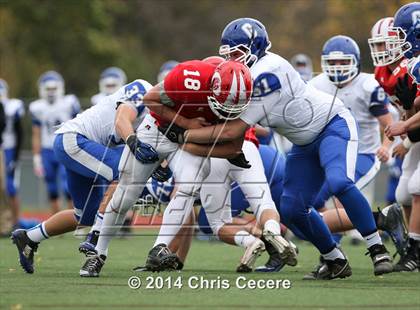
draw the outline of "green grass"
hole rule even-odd
[[[247,279],[289,279],[292,283],[292,288],[272,290],[246,289],[241,290],[235,287],[235,281],[238,276],[234,271],[237,263],[242,253],[241,249],[216,242],[194,241],[184,272],[159,273],[158,274],[138,273],[131,271],[134,266],[143,264],[148,250],[153,243],[154,236],[136,236],[112,241],[108,260],[99,278],[79,278],[78,271],[84,259],[76,250],[80,240],[69,235],[49,240],[41,245],[36,256],[36,271],[31,275],[23,273],[17,261],[17,251],[8,239],[0,239],[0,308],[11,309],[83,309],[96,308],[100,309],[113,308],[124,309],[128,308],[155,309],[247,309],[382,309],[420,309],[420,273],[392,274],[374,278],[370,259],[364,255],[365,248],[351,246],[345,243],[344,248],[350,259],[354,275],[349,279],[329,281],[301,281],[302,276],[312,269],[317,260],[317,254],[313,247],[305,243],[298,243],[300,251],[298,267],[286,267],[282,272],[274,274],[246,274]],[[144,285],[148,276],[176,277],[181,276],[184,284],[182,288],[145,290],[144,286],[137,290],[130,289],[126,282],[132,274],[141,277]],[[231,285],[230,289],[191,289],[186,286],[190,276],[202,276],[207,279],[228,279]],[[263,263],[267,257],[261,257],[257,263]]]

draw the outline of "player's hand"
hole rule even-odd
[[[242,152],[234,158],[230,159],[228,159],[229,162],[234,165],[239,167],[247,169],[251,168],[251,166],[245,156],[243,152]]]
[[[393,157],[397,157],[401,159],[403,159],[406,154],[407,154],[409,150],[404,147],[403,143],[401,143],[394,147],[392,154]]]
[[[132,134],[127,138],[126,143],[127,145],[135,156],[137,160],[144,164],[148,164],[153,163],[159,160],[159,158],[158,154],[154,148],[150,145],[146,143],[141,142],[137,137],[136,134]]]
[[[158,181],[159,182],[164,182],[168,180],[168,179],[172,177],[172,172],[169,166],[163,167],[160,164],[154,171],[152,174],[152,178]]]
[[[40,178],[44,177],[45,173],[44,174],[44,169],[42,164],[42,160],[40,154],[35,154],[33,157],[33,170],[35,175]]]
[[[188,118],[187,125],[186,129],[198,129],[207,126],[211,125],[211,123],[207,122],[204,118],[200,117],[197,118],[189,119]]]
[[[172,142],[180,144],[183,144],[185,140],[184,138],[184,134],[186,130],[186,129],[180,127],[174,124],[167,124],[169,125],[160,126],[158,127],[159,131],[163,134]]]
[[[388,148],[382,146],[377,150],[376,155],[378,158],[382,163],[386,163],[389,159],[390,156]]]
[[[408,127],[404,121],[399,121],[390,125],[385,128],[384,132],[387,137],[392,140],[394,136],[398,136],[406,133],[408,129]]]
[[[398,98],[402,105],[405,110],[409,110],[412,108],[414,101],[416,97],[417,89],[416,85],[410,84],[409,79],[409,75],[405,74],[403,78],[398,78],[397,84],[395,90],[395,94]]]

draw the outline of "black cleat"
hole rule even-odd
[[[403,211],[400,206],[396,203],[395,203],[383,209],[379,209],[379,212],[377,224],[378,229],[382,230],[388,233],[392,240],[396,248],[401,257],[405,254],[408,242],[408,233],[404,219]]]
[[[11,235],[11,239],[18,249],[20,265],[21,265],[25,272],[32,274],[34,270],[33,264],[34,254],[37,250],[39,243],[34,242],[30,240],[27,234],[26,230],[20,229],[16,229],[18,230],[13,231]]]
[[[87,234],[85,241],[81,242],[79,246],[79,252],[80,252],[86,255],[90,252],[94,252],[98,241],[99,235],[99,231],[92,231]]]
[[[368,248],[368,252],[365,254],[367,255],[369,254],[372,260],[374,267],[374,272],[375,276],[376,276],[392,272],[393,270],[392,259],[390,255],[384,245],[376,244]]]
[[[345,257],[345,259],[338,258],[334,260],[326,260],[321,257],[320,259],[320,263],[315,270],[304,276],[303,280],[330,280],[338,278],[344,278],[348,277],[352,275],[352,271],[348,261]]]
[[[177,270],[179,262],[179,259],[176,254],[171,253],[170,249],[166,245],[162,243],[157,245],[150,250],[144,267],[147,271],[158,272],[162,271]]]
[[[414,240],[410,238],[407,250],[407,253],[401,256],[400,260],[398,262],[394,267],[394,272],[418,272],[418,268],[420,268],[419,259],[419,252],[420,246],[419,242]]]
[[[84,264],[80,270],[78,274],[82,277],[99,277],[100,272],[105,262],[106,258],[106,256],[102,255],[98,255],[94,252],[89,252],[86,254],[87,258]]]

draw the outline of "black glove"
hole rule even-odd
[[[412,108],[414,101],[416,97],[417,89],[416,85],[409,85],[409,75],[405,74],[403,78],[398,78],[398,80],[395,89],[395,94],[398,98],[400,102],[405,110],[409,110]]]
[[[140,161],[141,163],[146,164],[153,163],[159,160],[159,158],[158,154],[154,148],[150,145],[146,143],[141,142],[134,133],[127,138],[126,145],[130,148],[131,152],[135,155],[136,159]]]
[[[251,166],[245,156],[243,152],[242,152],[234,158],[230,159],[228,159],[229,162],[234,165],[239,167],[247,169],[251,168]]]
[[[152,178],[158,181],[159,182],[164,182],[168,180],[168,179],[172,177],[172,172],[169,166],[163,167],[160,164],[154,171],[152,174]]]
[[[160,126],[158,128],[160,132],[164,134],[170,141],[175,143],[182,144],[184,143],[184,134],[186,130],[186,129],[180,127],[174,124],[170,124],[166,125]]]

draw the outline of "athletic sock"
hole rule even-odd
[[[235,244],[241,247],[247,248],[249,246],[257,239],[254,236],[243,230],[241,230],[236,233],[234,237]]]
[[[334,248],[333,250],[325,254],[322,254],[322,257],[326,260],[330,260],[330,261],[334,260],[338,258],[342,259],[346,259],[345,258],[343,254],[338,248]]]
[[[154,246],[162,243],[168,246],[175,237],[182,227],[182,226],[188,218],[191,213],[195,198],[194,196],[186,195],[178,192],[170,202],[165,210],[163,217],[162,223],[160,229],[159,234],[154,244]]]
[[[381,245],[383,244],[380,236],[378,232],[378,231],[375,232],[369,235],[363,237],[366,242],[367,248],[369,248],[374,245],[377,244]]]
[[[264,227],[265,230],[269,230],[270,231],[276,235],[280,236],[281,234],[280,224],[275,220],[271,219],[265,222]]]
[[[27,233],[28,238],[32,241],[38,243],[44,240],[49,238],[49,236],[46,231],[45,226],[45,222],[42,222],[42,223],[28,230]]]
[[[90,231],[91,232],[96,231],[100,231],[102,226],[103,220],[104,215],[101,213],[97,212],[94,225],[92,227]]]

